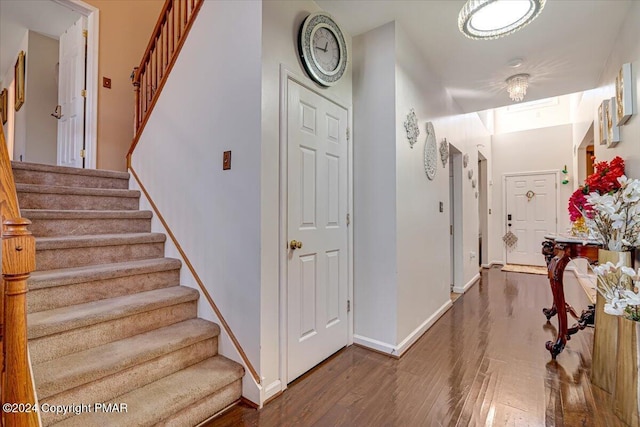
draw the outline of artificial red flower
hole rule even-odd
[[[624,174],[624,160],[617,155],[610,162],[604,161],[594,163],[594,173],[587,177],[584,185],[580,187],[570,196],[568,208],[571,222],[584,215],[591,219],[593,214],[592,207],[587,203],[585,195],[595,192],[601,195],[608,193],[617,191],[621,186],[617,179]]]

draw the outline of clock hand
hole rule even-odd
[[[325,44],[325,46],[323,50],[326,54],[327,51],[328,45],[328,40]]]

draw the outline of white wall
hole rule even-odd
[[[305,73],[299,60],[297,49],[298,32],[303,21],[309,14],[320,10],[316,3],[308,0],[300,1],[284,1],[268,1],[262,3],[262,78],[261,183],[261,212],[260,225],[261,247],[260,269],[261,273],[260,306],[261,316],[260,320],[261,372],[264,388],[263,399],[267,399],[282,389],[284,380],[280,367],[280,342],[282,338],[279,333],[280,291],[279,256],[286,256],[285,246],[279,244],[280,194],[280,130],[280,71],[282,66],[300,78],[303,83],[324,93],[337,100],[347,108],[351,108],[352,96],[351,64],[347,69],[341,80],[334,86],[327,88],[321,88],[310,80]],[[349,53],[353,52],[351,45],[351,37],[345,33]]]
[[[580,107],[595,118],[597,113],[597,109],[601,101],[615,96],[615,78],[623,63],[632,63],[632,78],[634,90],[634,115],[625,125],[620,128],[620,134],[621,140],[615,148],[607,149],[605,145],[595,144],[595,155],[598,160],[609,160],[618,155],[626,161],[626,174],[631,177],[640,178],[640,118],[638,118],[640,103],[640,56],[640,36],[638,32],[638,24],[640,20],[640,2],[632,2],[630,9],[604,69],[599,87],[593,93],[593,99],[583,100],[584,106]]]
[[[397,315],[397,255],[396,142],[395,81],[395,24],[391,22],[357,37],[353,41],[354,60],[353,64],[354,86],[354,301],[354,339],[361,344],[363,339],[396,345],[397,339],[396,319]],[[417,146],[413,151],[419,156]]]
[[[138,174],[241,344],[254,367],[260,372],[260,317],[261,279],[260,264],[261,242],[260,230],[261,130],[261,55],[262,3],[255,1],[206,1],[203,6],[151,116],[132,159],[132,166]],[[259,391],[248,372],[244,380],[243,394],[252,400],[259,401]],[[241,361],[234,349],[229,347],[227,339],[221,339],[220,354]],[[227,171],[222,171],[222,153],[232,149],[232,168]],[[199,316],[216,321],[212,311],[201,300]],[[193,282],[183,284],[195,286]]]
[[[469,168],[477,169],[478,145],[483,144],[487,159],[491,156],[489,135],[477,114],[458,115],[458,108],[397,23],[390,23],[354,38],[354,91],[354,175],[355,305],[355,342],[389,353],[400,354],[432,324],[450,306],[449,289],[449,182],[447,170],[439,161],[435,180],[428,180],[424,171],[425,124],[428,120],[433,122],[438,144],[445,137],[462,152],[469,154]],[[463,259],[456,261],[462,266],[460,290],[468,288],[478,276],[478,260],[470,258],[471,251],[477,252],[478,236],[478,201],[466,177],[462,183],[462,222],[465,226],[460,231]],[[421,133],[413,150],[409,145],[403,123],[411,108],[415,109]],[[389,97],[394,97],[395,111],[389,111]],[[395,64],[395,70],[389,70],[390,57]],[[439,212],[439,202],[443,202],[444,212]]]
[[[565,165],[569,168],[569,172],[573,175],[571,168],[573,161],[572,153],[573,129],[572,123],[563,125],[510,133],[494,135],[492,139],[493,161],[493,198],[492,207],[493,213],[490,217],[490,226],[493,226],[492,238],[489,243],[489,260],[503,262],[503,243],[501,238],[504,233],[504,224],[505,216],[503,204],[503,175],[507,173],[558,170],[562,170]],[[557,206],[558,222],[558,232],[565,232],[570,226],[567,208],[568,199],[573,191],[572,184],[564,185],[559,184],[559,206]]]

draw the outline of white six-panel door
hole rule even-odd
[[[556,202],[557,204],[556,187],[557,177],[555,173],[510,176],[506,176],[506,203],[505,218],[508,230],[511,223],[510,231],[518,237],[517,245],[506,250],[507,263],[511,264],[534,265],[542,266],[546,265],[541,250],[541,245],[545,234],[555,233],[557,229],[556,219],[557,215]]]
[[[86,28],[86,17],[81,17],[78,21],[60,36],[59,59],[59,78],[58,103],[61,107],[62,116],[58,120],[57,162],[60,166],[83,167],[83,159],[80,154],[83,149],[85,98],[81,95],[85,87],[85,38],[82,31]]]
[[[296,378],[347,344],[348,338],[347,306],[348,286],[347,175],[348,171],[347,154],[347,110],[340,106],[288,79],[287,132],[287,152],[288,172],[287,186],[288,244],[293,240],[301,242],[303,247],[288,250],[287,323],[287,383]]]

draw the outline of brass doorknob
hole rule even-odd
[[[302,248],[303,245],[302,242],[294,240],[292,240],[289,245],[290,249],[292,249],[293,250]]]

